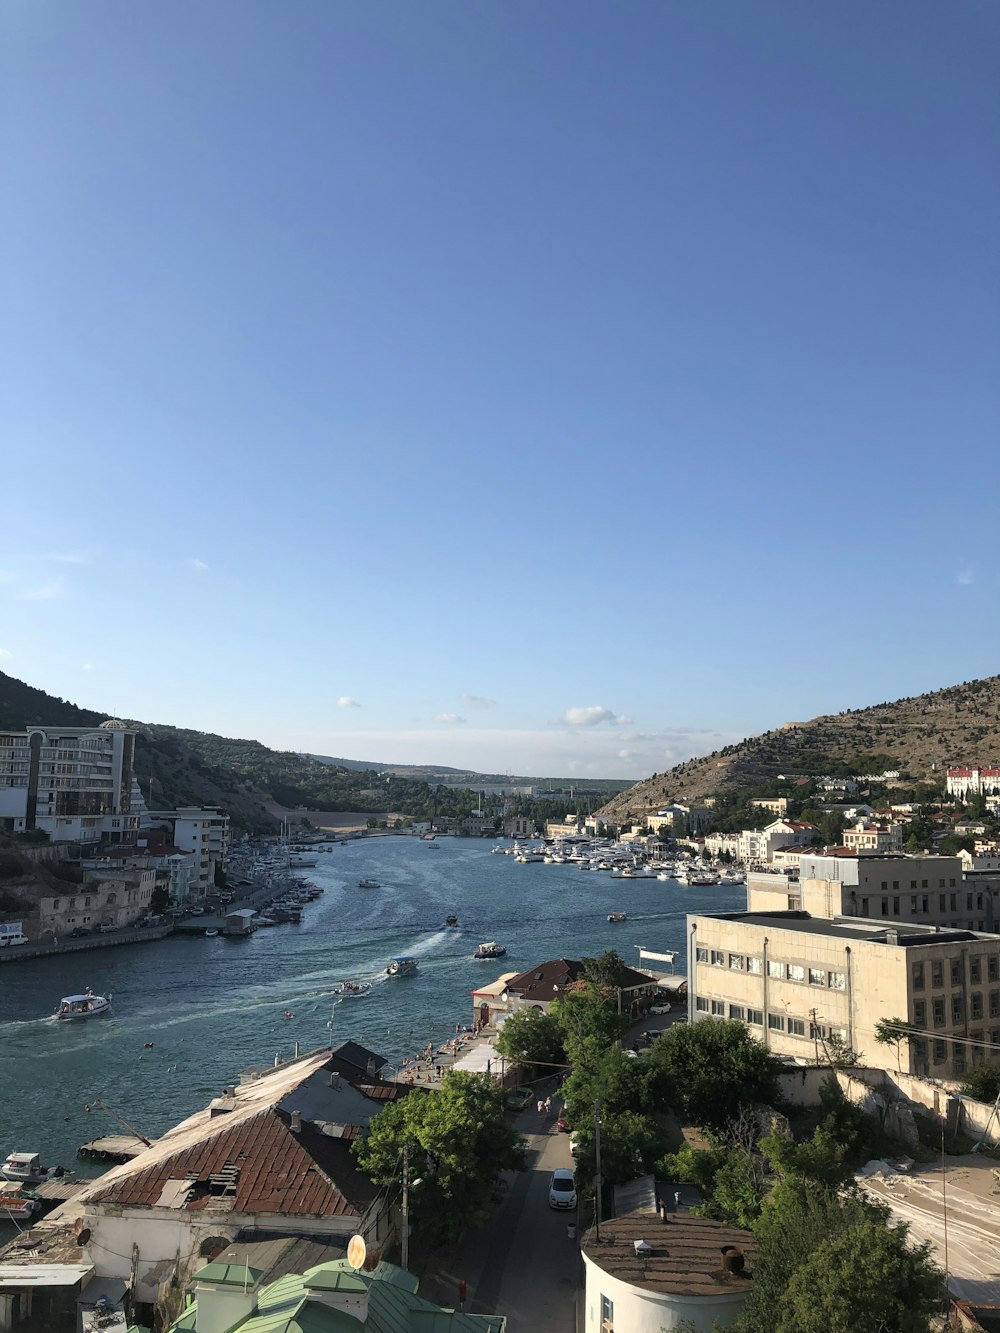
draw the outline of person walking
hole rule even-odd
[[[464,1313],[467,1296],[467,1284],[464,1279],[459,1282],[459,1301],[460,1311]]]
[[[552,1107],[552,1103],[551,1096],[546,1096],[544,1103],[544,1109],[547,1114],[551,1112]]]
[[[544,1108],[544,1101],[541,1099],[537,1099],[537,1112],[540,1116],[543,1112]]]

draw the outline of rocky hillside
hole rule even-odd
[[[939,779],[947,766],[960,763],[983,764],[1000,762],[1000,675],[969,682],[927,694],[787,724],[640,782],[608,803],[600,812],[610,818],[638,815],[669,800],[696,799],[721,790],[753,787],[783,774],[832,775],[879,772],[891,767],[916,778]]]

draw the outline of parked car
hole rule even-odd
[[[652,1005],[648,1012],[652,1015],[658,1016],[667,1014],[671,1012],[671,1003],[664,1001]]]
[[[551,1175],[549,1190],[549,1207],[556,1209],[574,1209],[577,1204],[577,1195],[572,1171],[566,1168],[557,1168]]]
[[[89,928],[82,926],[77,926],[70,931],[71,938],[80,938],[92,934]]]

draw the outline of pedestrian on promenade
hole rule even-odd
[[[544,1102],[542,1099],[538,1099],[537,1104],[537,1112],[540,1116],[543,1112],[544,1108]]]
[[[460,1311],[464,1312],[467,1295],[467,1284],[464,1279],[459,1282],[459,1299]]]
[[[547,1096],[544,1102],[544,1108],[546,1113],[550,1113],[552,1108],[552,1104],[551,1097]]]

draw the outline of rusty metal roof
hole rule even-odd
[[[140,1158],[132,1172],[118,1171],[107,1187],[91,1194],[94,1201],[128,1206],[177,1208],[186,1210],[223,1209],[237,1213],[309,1216],[359,1215],[377,1195],[377,1188],[357,1169],[347,1139],[329,1137],[307,1121],[293,1133],[290,1115],[269,1107],[228,1127],[216,1119],[207,1123],[212,1131],[195,1143],[144,1167]]]

